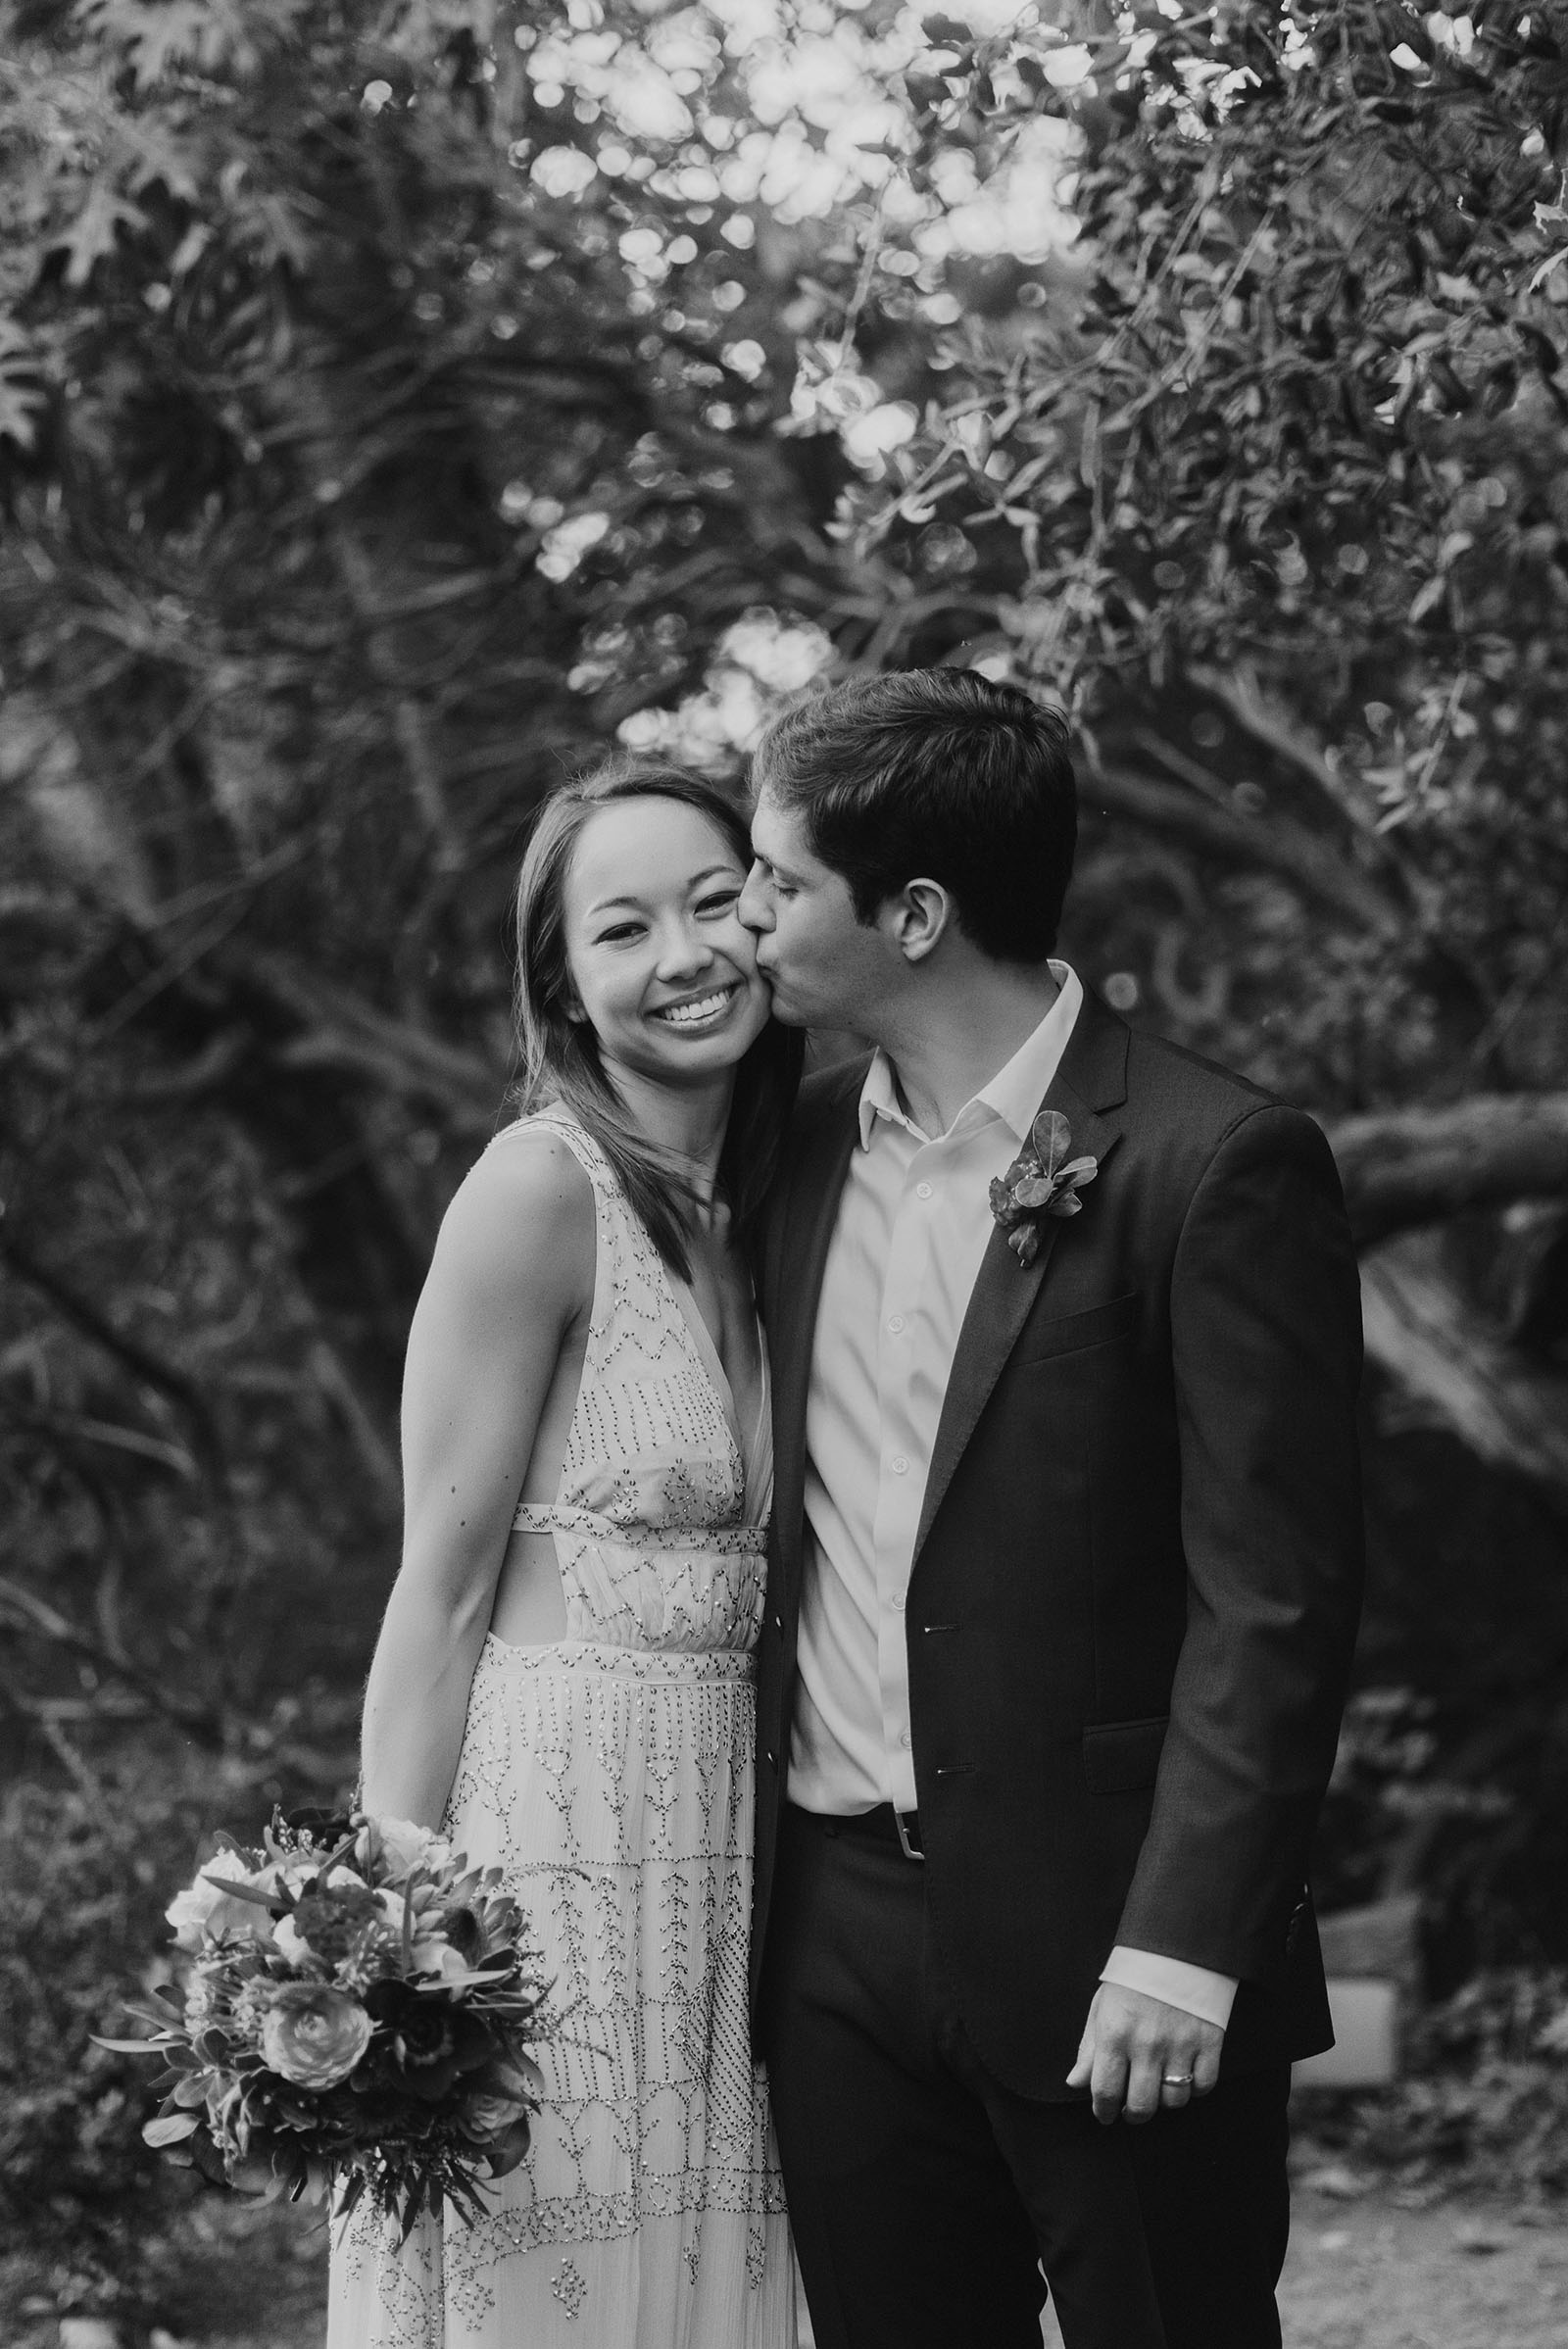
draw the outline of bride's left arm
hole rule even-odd
[[[587,1179],[565,1146],[552,1138],[527,1136],[478,1162],[450,1207],[411,1330],[403,1404],[405,1525],[402,1560],[376,1646],[367,1693],[363,1740],[365,1805],[371,1813],[439,1826],[456,1770],[473,1671],[486,1634],[516,1502],[564,1338],[591,1308],[595,1250],[593,1199]]]

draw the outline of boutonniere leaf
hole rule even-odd
[[[989,1188],[992,1212],[1024,1268],[1033,1262],[1040,1247],[1040,1223],[1045,1216],[1067,1217],[1082,1211],[1081,1190],[1099,1174],[1098,1160],[1092,1155],[1069,1156],[1072,1145],[1070,1121],[1058,1111],[1047,1110],[1035,1118],[1026,1149]]]

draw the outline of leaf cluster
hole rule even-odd
[[[1125,964],[1188,1029],[1221,1052],[1254,1031],[1262,997],[1296,958],[1317,1001],[1292,1006],[1297,1051],[1266,1054],[1262,1068],[1317,1101],[1429,1092],[1446,1064],[1527,1084],[1556,1082],[1568,1049],[1568,1007],[1541,959],[1568,884],[1560,703],[1548,684],[1568,598],[1568,512],[1563,505],[1568,332],[1540,212],[1568,165],[1564,11],[1492,6],[1462,18],[1350,1],[1334,7],[1055,12],[1053,24],[981,44],[948,19],[927,24],[942,69],[936,128],[976,108],[1002,142],[1050,118],[1075,142],[1071,188],[1079,242],[1034,285],[1034,307],[954,342],[951,392],[857,504],[859,533],[917,583],[959,570],[999,624],[969,644],[1059,696],[1077,716],[1117,840],[1089,868],[1097,929],[1132,881],[1146,906],[1162,835],[1211,914],[1212,1010],[1141,915]]]

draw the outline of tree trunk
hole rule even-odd
[[[1524,1198],[1568,1198],[1568,1092],[1536,1096],[1479,1096],[1445,1106],[1408,1108],[1340,1121],[1328,1128],[1356,1236],[1363,1247],[1412,1227],[1439,1222],[1466,1209],[1501,1205]]]
[[[1482,1459],[1568,1492],[1568,1375],[1543,1368],[1507,1346],[1465,1297],[1443,1261],[1437,1233],[1409,1233],[1371,1251],[1362,1259],[1361,1278],[1367,1355],[1443,1421]]]

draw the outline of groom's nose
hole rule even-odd
[[[740,920],[748,929],[760,934],[773,930],[774,922],[770,892],[763,867],[760,861],[754,860],[743,886],[737,908]]]

